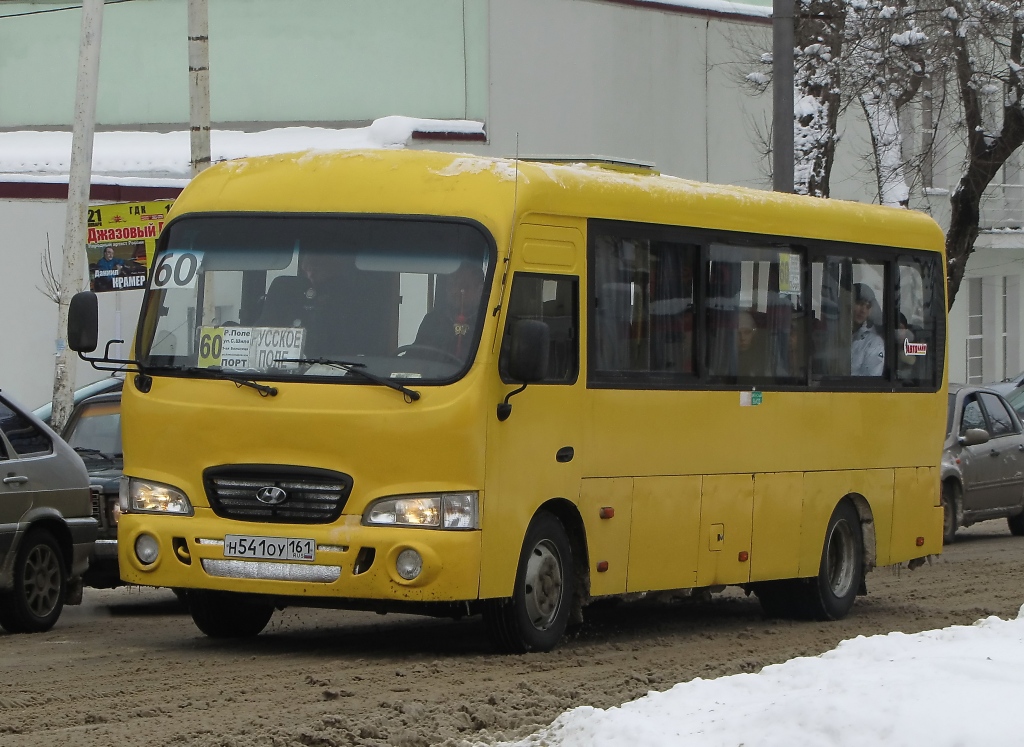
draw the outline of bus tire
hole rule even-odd
[[[791,580],[781,580],[780,581],[762,582],[757,585],[754,590],[766,618],[789,618],[798,617],[799,610],[794,594],[794,586]]]
[[[266,626],[275,611],[272,604],[256,602],[245,596],[228,592],[197,590],[188,591],[187,596],[189,611],[196,625],[205,635],[215,638],[240,638],[257,636]]]
[[[959,497],[959,490],[954,483],[947,483],[943,485],[941,495],[941,503],[943,510],[943,545],[954,543],[956,532],[958,527],[957,516],[957,509]]]
[[[526,534],[518,565],[513,595],[508,599],[489,600],[483,615],[489,636],[496,648],[505,653],[549,652],[556,646],[566,631],[575,587],[572,552],[568,536],[561,522],[552,514],[542,510],[534,518]]]
[[[1010,532],[1014,536],[1024,536],[1024,512],[1008,518],[1007,520]]]
[[[31,633],[44,632],[52,628],[62,612],[67,591],[67,574],[63,555],[56,540],[50,532],[44,529],[34,529],[27,533],[19,548],[13,567],[13,589],[0,596],[0,626],[11,633]]]
[[[827,526],[818,575],[812,578],[797,581],[798,604],[803,618],[825,621],[842,619],[849,613],[864,579],[863,552],[863,539],[859,514],[849,501],[843,500],[835,508]]]

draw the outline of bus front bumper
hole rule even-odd
[[[480,558],[480,532],[361,525],[359,516],[345,516],[329,525],[238,522],[217,517],[208,509],[197,508],[195,517],[139,514],[123,514],[119,523],[118,554],[121,577],[127,583],[153,586],[218,590],[292,597],[344,598],[404,602],[446,602],[478,599]],[[312,540],[316,547],[312,561],[225,557],[225,537],[229,535],[257,538]],[[403,578],[399,571],[399,557],[409,549],[419,555],[422,568],[414,578]],[[141,548],[145,557],[156,557],[146,564],[139,558]],[[410,553],[403,555],[407,571]]]

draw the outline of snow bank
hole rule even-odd
[[[1019,701],[1024,688],[1024,607],[1016,620],[1006,621],[991,616],[974,624],[912,634],[894,633],[843,641],[837,648],[818,657],[804,657],[764,668],[760,673],[735,675],[712,680],[696,679],[609,710],[581,707],[563,714],[551,726],[522,741],[507,744],[525,747],[556,745],[563,747],[620,747],[624,745],[708,747],[790,747],[797,745],[860,747],[864,745],[949,747],[979,744],[1012,744],[1020,742]]]

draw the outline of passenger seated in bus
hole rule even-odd
[[[904,342],[915,342],[915,335],[908,322],[906,317],[903,313],[899,313],[897,322],[896,337],[898,360],[898,378],[902,380],[913,379],[914,375],[915,364],[917,363],[918,357],[914,355],[908,355],[905,351]]]
[[[464,261],[456,270],[446,277],[441,278],[445,290],[439,294],[434,307],[423,317],[410,352],[415,355],[417,348],[428,354],[433,350],[463,362],[474,336],[484,283],[484,276],[479,263]]]
[[[885,356],[884,340],[870,319],[871,313],[875,303],[875,294],[869,286],[863,283],[854,283],[853,288],[853,307],[852,311],[853,329],[851,348],[851,376],[882,376],[884,372]]]

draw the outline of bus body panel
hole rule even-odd
[[[754,475],[754,496],[750,564],[750,581],[760,581],[794,577],[799,574],[800,542],[803,523],[804,488],[804,473],[758,473]]]
[[[633,494],[633,478],[628,478],[583,479],[580,493],[579,506],[585,526],[590,560],[590,594],[594,597],[625,593],[627,586],[627,574]],[[607,509],[612,509],[613,515],[609,516]]]
[[[698,552],[701,511],[701,475],[637,477],[632,481],[634,490],[630,532],[627,591],[634,592],[692,587],[697,585]]]

